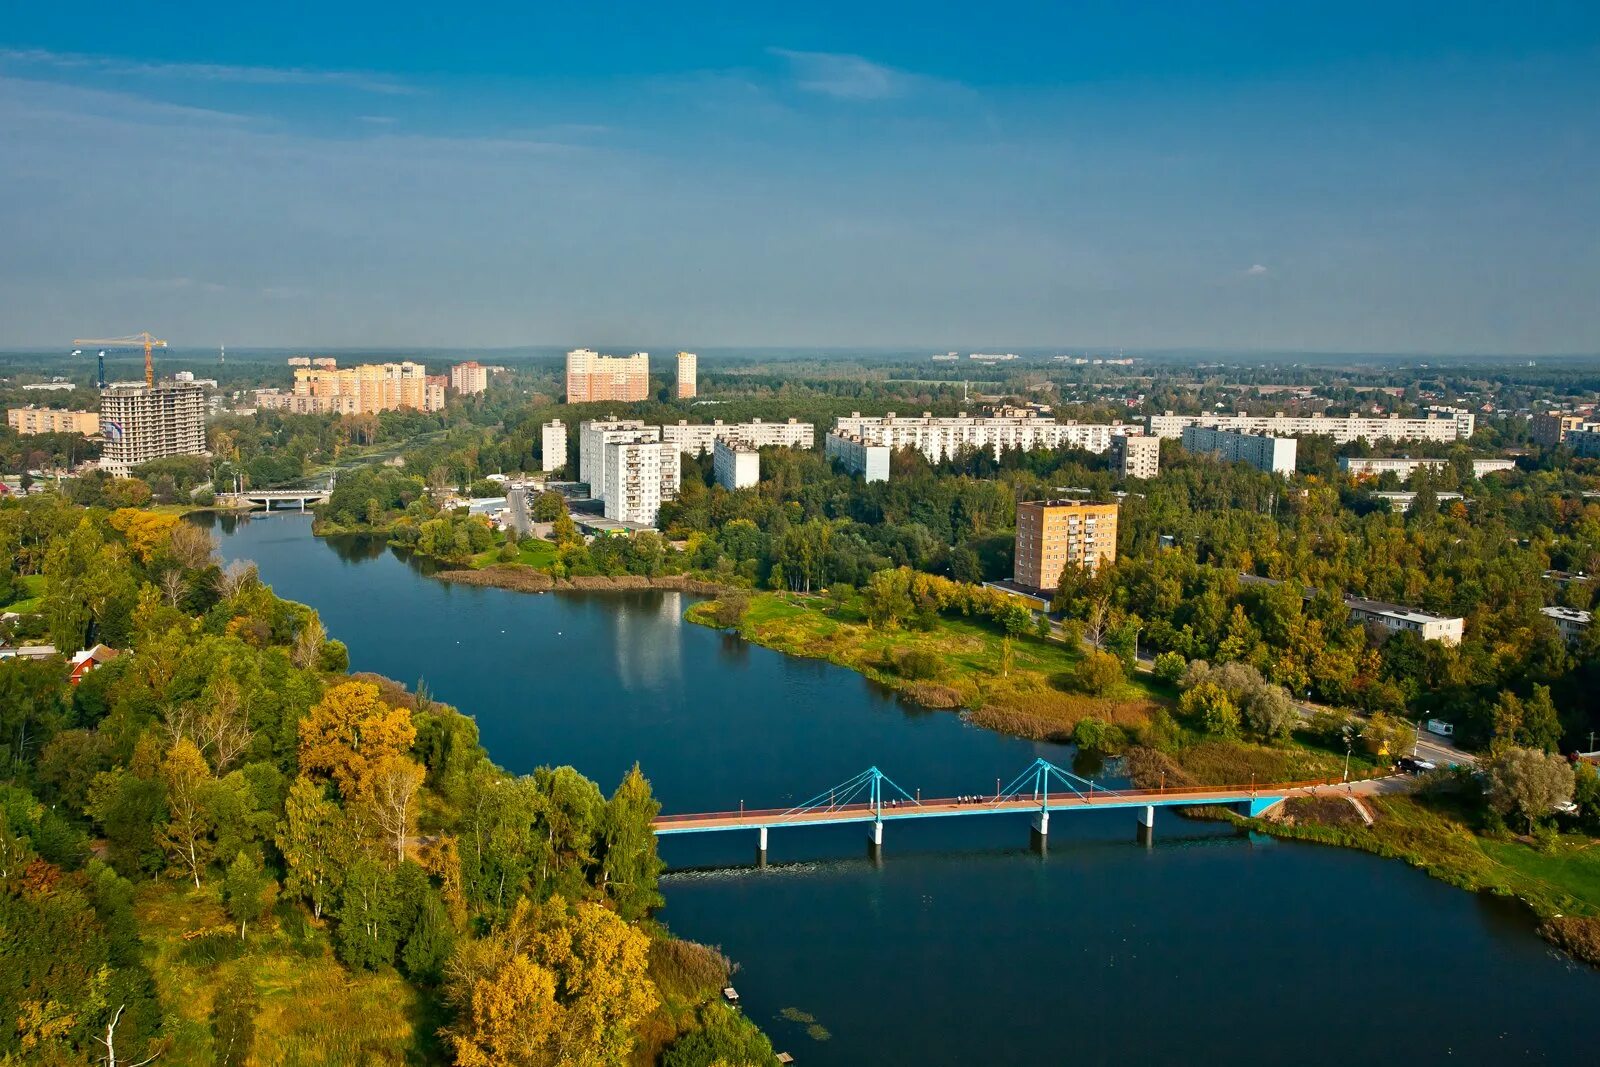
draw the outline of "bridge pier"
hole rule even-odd
[[[765,866],[767,862],[768,838],[768,827],[762,825],[759,829],[759,842],[756,860],[757,866]]]
[[[1034,817],[1031,824],[1033,831],[1041,837],[1047,837],[1049,830],[1049,821],[1050,817],[1048,811],[1041,810]]]
[[[1147,805],[1137,811],[1138,826],[1136,832],[1136,839],[1140,845],[1149,846],[1153,844],[1153,829],[1155,813],[1154,805]]]
[[[875,820],[869,825],[868,832],[868,840],[874,846],[881,847],[883,840],[883,824],[881,820]]]

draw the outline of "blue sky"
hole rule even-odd
[[[181,345],[406,345],[635,344],[985,347],[1097,346],[1504,353],[1600,352],[1600,4],[1590,3],[891,4],[464,5],[324,4],[7,5],[0,41],[0,345],[54,345],[76,335],[151,329]]]

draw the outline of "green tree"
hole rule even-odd
[[[302,776],[295,780],[286,799],[283,818],[278,827],[276,841],[286,869],[285,890],[308,902],[318,918],[337,898],[346,868],[356,852],[356,843],[345,813],[326,793],[324,787]]]
[[[229,916],[239,924],[239,933],[241,940],[245,938],[248,923],[259,920],[270,905],[274,882],[263,870],[260,863],[250,851],[240,851],[229,865],[226,871],[223,888],[224,903]]]
[[[398,910],[393,875],[370,859],[360,856],[348,867],[337,913],[338,922],[335,943],[338,956],[347,966],[371,970],[393,962],[400,936]]]
[[[195,887],[200,888],[202,874],[210,859],[215,823],[211,794],[214,783],[209,766],[195,744],[187,738],[178,738],[161,764],[161,777],[167,801],[168,819],[159,831],[159,838],[173,865],[192,879]]]
[[[1487,763],[1490,784],[1489,797],[1491,806],[1502,815],[1519,814],[1526,820],[1528,833],[1532,833],[1537,822],[1572,800],[1575,782],[1573,769],[1563,757],[1527,748],[1509,748],[1496,756]]]
[[[642,918],[663,902],[657,888],[658,877],[664,865],[659,858],[652,822],[660,810],[660,803],[653,797],[650,785],[636,762],[624,777],[606,806],[604,821],[600,885],[621,916],[631,921]]]
[[[249,1063],[255,1040],[255,1017],[259,1010],[259,996],[254,979],[246,966],[234,970],[214,1000],[211,1023],[214,1062],[220,1067],[244,1067]]]
[[[1158,654],[1155,658],[1153,665],[1153,673],[1157,680],[1169,685],[1175,685],[1183,675],[1187,664],[1183,656],[1176,652],[1169,651]]]
[[[1085,654],[1074,670],[1074,686],[1083,692],[1098,696],[1102,696],[1114,690],[1124,679],[1122,664],[1118,657],[1109,652],[1091,650]]]

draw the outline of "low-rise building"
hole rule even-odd
[[[1570,644],[1576,644],[1588,629],[1592,620],[1591,611],[1558,606],[1542,607],[1541,612],[1553,621],[1563,639]]]
[[[760,458],[758,450],[749,444],[739,440],[718,438],[713,444],[713,469],[717,483],[731,491],[755,486],[759,483]]]
[[[1375,497],[1386,501],[1395,509],[1401,512],[1409,512],[1419,493],[1408,491],[1387,491],[1374,493]],[[1441,491],[1433,494],[1437,503],[1441,504],[1463,500],[1463,494],[1451,491]]]
[[[1359,440],[1371,442],[1421,440],[1447,442],[1469,439],[1475,430],[1475,414],[1457,410],[1449,414],[1431,413],[1426,418],[1376,417],[1355,416],[1336,417],[1319,414],[1289,417],[1280,412],[1272,416],[1200,414],[1180,415],[1169,412],[1147,417],[1147,430],[1151,435],[1179,439],[1187,426],[1201,426],[1238,432],[1290,437],[1309,436],[1329,436],[1341,444]]]
[[[1014,563],[1013,582],[1025,590],[1047,593],[1056,589],[1066,565],[1071,564],[1094,570],[1103,563],[1115,562],[1117,545],[1118,505],[1065,500],[1021,501],[1017,506],[1017,535]]]
[[[96,644],[92,648],[75,653],[70,660],[69,683],[75,686],[90,672],[120,655],[119,651],[103,644]]]
[[[1109,451],[1111,469],[1125,478],[1153,479],[1159,474],[1160,438],[1144,434],[1116,434],[1111,437]]]
[[[7,425],[21,435],[48,433],[78,433],[89,437],[99,432],[99,416],[97,412],[42,408],[30,405],[20,408],[12,408],[7,410]]]
[[[885,481],[889,479],[892,448],[887,445],[870,443],[857,434],[841,431],[832,431],[826,437],[824,443],[825,456],[830,460],[837,462],[851,473],[861,475],[866,482]]]
[[[1221,429],[1205,426],[1191,425],[1183,428],[1181,438],[1184,450],[1210,455],[1225,462],[1244,462],[1262,471],[1288,476],[1294,474],[1297,452],[1297,441],[1293,438],[1284,438],[1255,433]]]
[[[1415,633],[1424,640],[1437,641],[1449,645],[1459,644],[1464,634],[1464,620],[1459,617],[1445,617],[1400,606],[1361,598],[1347,597],[1344,602],[1354,620],[1395,632],[1407,630]]]
[[[564,468],[568,460],[568,449],[567,432],[565,424],[560,419],[541,425],[541,470],[547,474]]]

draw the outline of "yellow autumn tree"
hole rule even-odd
[[[560,1065],[620,1065],[628,1062],[635,1045],[637,1027],[659,1004],[657,992],[647,973],[648,937],[608,910],[589,901],[572,905],[555,898],[536,907],[521,899],[507,927],[489,937],[463,946],[451,963],[449,993],[458,1010],[459,1022],[446,1033],[458,1063],[470,1067],[504,1064],[514,1067],[556,1067]]]
[[[346,799],[365,798],[372,787],[374,769],[390,759],[404,756],[410,749],[417,735],[408,709],[388,706],[381,698],[378,687],[371,682],[348,681],[330,687],[300,723],[299,760],[302,774],[331,778]]]
[[[130,549],[144,563],[149,563],[156,553],[166,546],[171,535],[179,520],[176,516],[156,513],[129,508],[113,511],[108,519],[109,524],[123,535]]]

